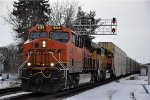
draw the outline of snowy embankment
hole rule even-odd
[[[150,94],[148,94],[144,88],[144,85],[149,93],[150,91],[150,86],[148,84],[148,77],[146,76],[132,75],[132,76],[122,79],[121,79],[118,81],[110,83],[106,85],[101,86],[85,92],[79,94],[65,99],[63,100],[150,100]]]
[[[19,80],[17,80],[16,75],[13,74],[9,74],[9,78],[7,79],[7,78],[4,78],[5,76],[8,75],[7,73],[6,75],[2,75],[2,76],[0,76],[0,89],[4,89],[4,88],[19,87],[20,86],[20,81]],[[4,76],[4,77],[3,76]]]

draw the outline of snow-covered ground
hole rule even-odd
[[[150,100],[150,94],[146,93],[145,89],[143,88],[143,84],[147,89],[149,93],[150,91],[150,85],[148,85],[148,77],[146,76],[132,75],[132,76],[125,78],[121,79],[118,81],[110,83],[109,84],[98,87],[79,94],[65,99],[63,100]]]
[[[5,76],[8,76],[4,74],[5,75],[0,76],[0,89],[8,88],[15,87],[19,87],[20,85],[20,81],[18,80],[17,79],[15,74],[9,74],[9,78],[7,79],[6,80]]]
[[[8,88],[15,87],[19,87],[20,86],[20,82],[18,81],[11,80],[7,80],[1,81],[0,79],[0,89]]]

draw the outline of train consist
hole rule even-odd
[[[65,89],[73,88],[77,86],[88,78],[91,83],[99,82],[105,79],[109,76],[111,78],[122,75],[139,71],[140,64],[135,61],[127,56],[127,54],[114,44],[110,42],[100,42],[97,44],[93,42],[91,37],[86,35],[81,36],[69,29],[63,26],[35,26],[29,30],[28,36],[28,40],[24,44],[24,50],[23,48],[24,56],[24,66],[21,67],[21,77],[22,83],[21,85],[24,90],[28,91],[49,93]]]

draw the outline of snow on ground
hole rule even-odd
[[[109,84],[98,87],[79,94],[65,99],[63,100],[136,100],[134,99],[139,100],[150,100],[150,94],[147,94],[144,88],[143,87],[144,84],[145,86],[150,93],[150,86],[148,84],[148,77],[146,76],[132,75],[132,76],[125,78],[121,79],[118,81],[110,83]],[[135,99],[133,98],[134,96],[135,98]]]
[[[0,89],[8,88],[15,87],[19,87],[20,86],[20,82],[19,81],[9,80],[3,80],[5,81],[0,80]]]
[[[16,75],[13,74],[9,74],[9,79],[3,78],[7,75],[3,74],[5,75],[0,76],[0,89],[8,88],[15,87],[19,87],[20,85],[20,80],[18,80],[16,79]]]

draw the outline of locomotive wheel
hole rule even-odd
[[[94,77],[92,75],[91,78],[90,83],[94,83]]]
[[[75,84],[74,86],[75,82],[75,81],[72,75],[69,75],[67,81],[66,89],[73,88],[74,88]]]
[[[110,77],[113,78],[116,76],[112,69],[109,70],[110,74]]]
[[[90,82],[93,83],[95,83],[97,80],[97,72],[95,71],[91,73],[91,78]]]
[[[70,78],[69,76],[70,84],[69,88],[74,88],[75,86],[75,81],[73,76],[71,74]]]
[[[97,81],[100,81],[102,76],[101,77],[101,72],[99,68],[97,71]]]
[[[101,70],[102,81],[103,80],[107,79],[106,78],[106,71]]]
[[[74,86],[77,87],[79,83],[79,79],[80,81],[79,76],[78,74],[76,75],[74,75]]]
[[[75,81],[74,78],[71,82],[71,84],[70,88],[74,88],[75,86]]]
[[[70,77],[68,77],[66,85],[66,89],[69,89],[71,86],[71,82]]]
[[[68,78],[67,88],[70,89],[68,88],[73,88],[78,86],[79,80],[79,75],[70,75]]]

